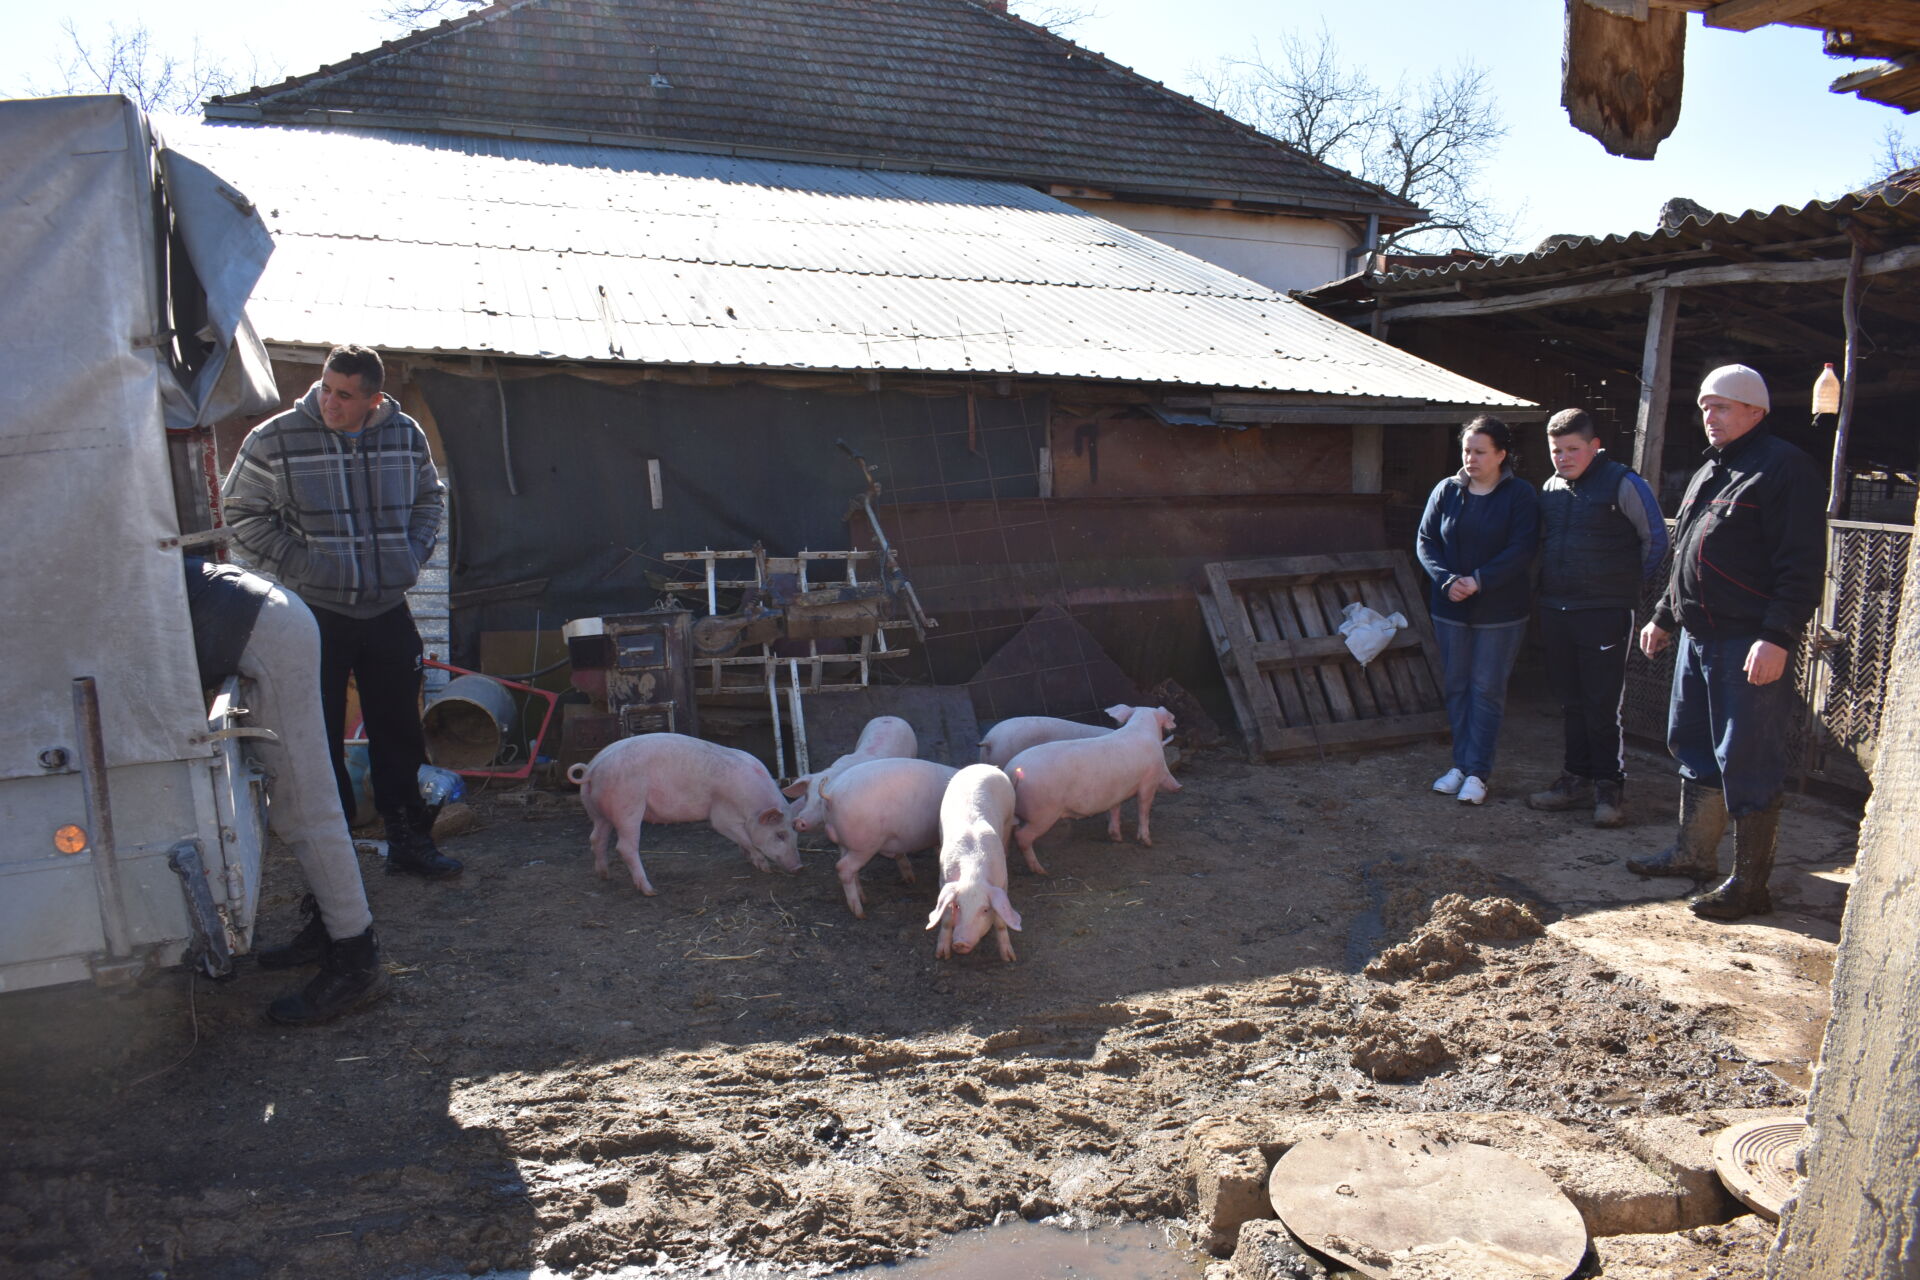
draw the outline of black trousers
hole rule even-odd
[[[386,612],[370,619],[353,618],[313,605],[321,636],[321,690],[327,731],[333,747],[333,765],[344,811],[351,824],[359,820],[341,745],[346,736],[345,711],[349,675],[357,688],[369,751],[369,774],[376,809],[383,817],[396,818],[422,810],[417,773],[427,759],[419,705],[423,673],[423,644],[404,600]]]
[[[1541,608],[1541,625],[1551,686],[1562,708],[1565,740],[1564,770],[1577,776],[1606,781],[1624,780],[1624,754],[1621,714],[1626,666],[1633,638],[1633,613],[1627,608],[1571,609]]]

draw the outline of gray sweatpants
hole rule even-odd
[[[239,674],[255,682],[252,724],[276,731],[279,744],[255,740],[254,751],[269,775],[269,816],[273,832],[291,848],[316,899],[329,936],[337,940],[365,933],[372,921],[358,862],[337,792],[323,710],[320,691],[320,643],[317,623],[305,602],[276,586],[262,605],[250,639],[238,662]]]

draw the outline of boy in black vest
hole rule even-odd
[[[1546,425],[1555,472],[1540,493],[1541,547],[1538,598],[1550,680],[1563,711],[1565,742],[1563,772],[1553,784],[1529,797],[1530,807],[1554,812],[1593,803],[1593,825],[1613,828],[1623,824],[1624,753],[1620,711],[1633,630],[1633,609],[1644,584],[1658,572],[1669,540],[1656,498],[1644,478],[1605,452],[1591,416],[1577,407],[1556,413]]]

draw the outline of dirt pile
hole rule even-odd
[[[1432,982],[1453,975],[1479,957],[1475,942],[1542,936],[1545,927],[1533,909],[1502,896],[1471,900],[1461,893],[1448,893],[1433,904],[1430,916],[1406,942],[1389,948],[1364,968],[1366,976],[1384,981],[1411,977]]]

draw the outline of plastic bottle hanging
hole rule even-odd
[[[1838,413],[1840,407],[1842,384],[1831,363],[1827,363],[1814,384],[1812,396],[1812,411],[1814,415]]]

